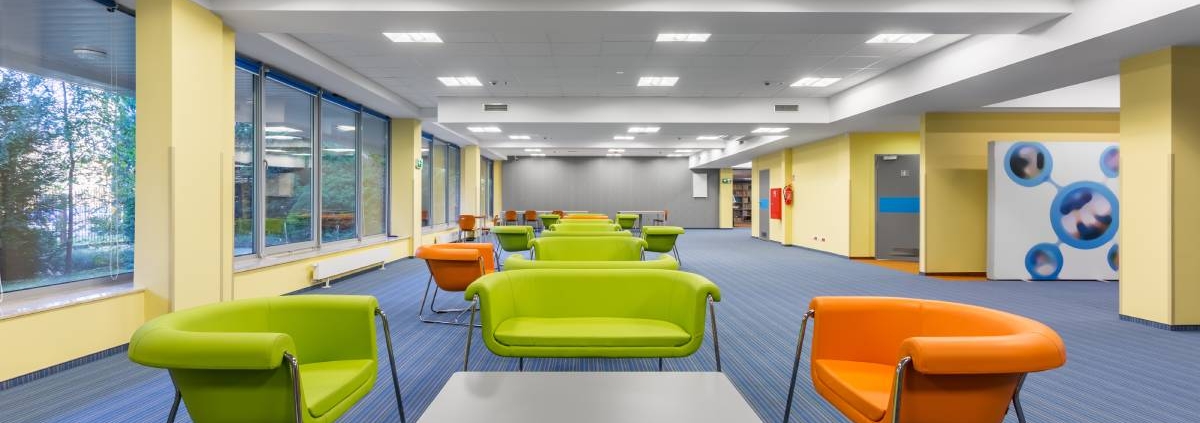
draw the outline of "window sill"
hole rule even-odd
[[[447,224],[442,224],[429,227],[422,227],[422,235],[428,235],[457,229],[457,225]]]
[[[87,281],[73,282],[51,286],[20,291],[13,293],[5,293],[3,301],[0,305],[0,320],[8,319],[107,299],[141,292],[145,289],[135,287],[132,280],[132,274],[124,274],[113,280],[106,278]]]
[[[380,245],[409,239],[409,236],[389,236],[361,240],[341,241],[334,243],[326,244],[319,248],[303,249],[290,252],[273,254],[265,257],[249,256],[235,257],[233,268],[234,274],[268,267],[286,264],[340,252],[361,248]]]

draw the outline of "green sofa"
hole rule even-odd
[[[538,260],[563,261],[637,261],[642,259],[642,252],[647,243],[642,239],[633,237],[622,237],[604,236],[602,237],[549,237],[537,238],[532,242],[533,250],[533,259]]]
[[[721,366],[713,302],[720,300],[720,288],[701,275],[679,271],[638,269],[532,269],[499,272],[481,278],[467,288],[463,297],[472,303],[472,322],[477,309],[481,317],[482,338],[488,349],[499,356],[577,358],[587,357],[640,358],[686,357],[697,351],[703,341],[706,303],[712,316],[714,349],[718,372]],[[468,368],[473,325],[468,327],[467,352],[464,356],[464,371]]]
[[[176,392],[169,420],[173,420],[182,399],[192,420],[198,422],[333,422],[369,392],[376,379],[378,361],[375,316],[382,317],[397,404],[403,422],[404,417],[387,320],[374,297],[342,295],[300,295],[232,301],[197,307],[160,316],[144,324],[130,338],[128,357],[135,363],[169,370]]]
[[[565,230],[559,230],[555,231],[543,231],[541,237],[574,237],[603,236],[628,237],[634,236],[631,231],[587,231]]]
[[[551,227],[551,231],[573,231],[578,232],[582,231],[599,232],[611,232],[620,231],[621,229],[619,225],[612,224],[578,223],[558,223]]]
[[[679,266],[677,261],[669,255],[660,255],[658,259],[644,261],[640,260],[634,261],[627,260],[619,261],[555,260],[529,260],[521,256],[514,255],[508,257],[503,266],[507,270],[542,269],[647,269],[678,270]]]

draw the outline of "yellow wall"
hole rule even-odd
[[[343,255],[379,249],[387,249],[389,253],[389,262],[412,256],[409,252],[411,248],[410,239],[402,239],[381,244],[329,254],[291,262],[234,273],[234,299],[240,299],[277,296],[312,286],[312,275],[313,265],[318,261]]]
[[[784,212],[791,215],[791,244],[845,256],[849,254],[850,240],[850,137],[845,134],[791,148],[791,173],[794,177],[793,186],[794,200],[792,207],[784,206]]]
[[[769,188],[782,188],[790,178],[791,162],[791,150],[784,150],[755,158],[752,162],[751,198],[753,207],[752,216],[752,234],[759,236],[760,219],[769,219],[769,215],[766,210],[760,210],[759,201],[760,179],[760,170],[770,170],[770,180],[766,182]],[[770,219],[768,234],[768,239],[788,245],[791,236],[787,229],[790,225],[791,215],[787,207],[783,207],[782,219]]]
[[[732,182],[733,174],[733,170],[727,168],[719,170],[719,177],[721,181],[729,180],[729,183],[721,182],[719,188],[718,209],[719,207],[719,228],[733,228],[733,186]]]
[[[1200,252],[1193,240],[1200,229],[1193,216],[1200,205],[1200,144],[1200,62],[1200,48],[1173,47],[1125,60],[1121,66],[1121,167],[1120,314],[1175,325],[1200,325],[1200,263],[1195,259]]]
[[[1117,113],[930,113],[923,116],[921,148],[921,271],[932,273],[986,272],[987,189],[987,146],[990,141],[1030,140],[1045,141],[1116,141],[1119,135],[1119,121]]]
[[[460,207],[461,213],[466,214],[478,215],[481,210],[480,203],[481,184],[480,175],[481,158],[479,145],[468,145],[461,148],[461,176],[460,181],[461,205]]]
[[[493,161],[493,182],[494,188],[493,209],[494,215],[499,213],[503,210],[502,193],[503,184],[502,173],[502,167],[504,162],[500,160]]]
[[[143,290],[127,294],[58,309],[0,320],[0,339],[4,340],[5,352],[0,362],[0,381],[9,379],[80,357],[127,343],[131,335],[145,320],[145,299]]]
[[[849,257],[875,257],[875,156],[881,154],[919,154],[921,137],[919,132],[903,133],[849,133],[850,153],[850,238]]]

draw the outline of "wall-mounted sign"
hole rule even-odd
[[[720,184],[731,184],[732,182],[732,178],[721,178],[720,182],[722,183]]]
[[[423,168],[423,158],[417,158],[415,162],[415,167],[418,171],[419,170]]]

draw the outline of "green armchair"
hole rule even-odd
[[[621,226],[613,224],[579,223],[559,223],[554,225],[551,230],[554,231],[570,231],[579,232],[583,231],[594,232],[612,232],[621,231]]]
[[[629,230],[633,229],[640,215],[634,214],[616,214],[616,222],[622,229]]]
[[[678,270],[679,264],[669,255],[660,255],[658,259],[642,261],[643,260],[632,261],[628,260],[618,261],[557,260],[529,260],[522,256],[514,255],[508,257],[504,264],[505,270],[542,269],[647,269]]]
[[[369,392],[375,382],[378,363],[375,315],[382,319],[395,393],[401,421],[405,420],[387,320],[374,297],[339,295],[301,295],[232,301],[193,308],[164,315],[147,322],[132,335],[128,353],[131,361],[147,366],[168,369],[176,389],[174,401],[168,421],[173,421],[181,400],[185,402],[192,420],[198,422],[333,422]]]
[[[561,217],[556,214],[542,214],[538,216],[543,228],[549,229],[553,225],[558,222]]]
[[[646,226],[642,228],[642,238],[647,241],[646,251],[650,251],[660,253],[673,253],[677,261],[681,262],[676,243],[678,236],[684,233],[684,228],[675,226]]]
[[[631,237],[606,237],[545,237],[536,239],[532,242],[534,259],[552,261],[637,261],[642,259],[642,252],[647,243],[642,239]]]
[[[633,237],[632,232],[626,230],[622,231],[603,231],[601,232],[593,231],[557,230],[559,231],[548,231],[542,232],[542,237],[589,237],[594,236],[601,237],[605,236],[626,237]]]
[[[719,288],[703,276],[679,271],[636,269],[536,269],[507,271],[492,274],[478,280],[466,289],[464,298],[472,302],[472,323],[476,310],[480,310],[482,338],[488,349],[499,356],[520,358],[519,366],[523,369],[523,358],[528,357],[581,358],[590,357],[623,358],[659,358],[660,371],[663,357],[686,357],[698,350],[703,341],[706,303],[712,319],[713,340],[717,371],[721,370],[714,302],[721,300]],[[464,371],[468,369],[473,324],[468,329]]]
[[[495,251],[497,262],[499,262],[499,251],[516,252],[530,251],[532,247],[532,242],[535,238],[533,226],[495,226],[492,231],[498,241],[500,248]]]

